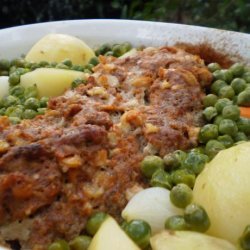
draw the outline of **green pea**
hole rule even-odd
[[[214,106],[218,99],[219,98],[215,95],[213,94],[210,94],[206,95],[203,99],[203,105],[206,107]]]
[[[3,108],[4,106],[4,98],[0,98],[0,108]]]
[[[221,88],[218,93],[219,97],[224,98],[233,99],[233,98],[235,95],[235,93],[232,87],[230,86],[225,86]]]
[[[230,119],[235,121],[239,119],[240,115],[240,110],[238,106],[234,105],[227,105],[229,106],[225,106],[222,111],[222,117],[225,119]]]
[[[191,173],[186,169],[180,169],[173,171],[171,174],[171,178],[173,183],[176,184],[183,183],[187,185],[191,188],[193,188],[195,181],[195,175]]]
[[[104,222],[108,215],[106,213],[102,212],[98,212],[94,214],[88,219],[88,220],[86,224],[86,229],[87,233],[91,235],[92,236],[97,232],[103,222]]]
[[[184,216],[178,215],[174,215],[176,216],[172,216],[167,219],[165,223],[165,229],[177,231],[183,230],[187,230],[188,228],[188,226],[184,218]]]
[[[220,142],[216,140],[211,140],[207,142],[206,145],[205,149],[206,153],[209,157],[211,159],[220,151],[226,148],[225,147],[221,142]]]
[[[226,82],[221,80],[218,80],[214,82],[211,86],[211,92],[215,94],[218,94],[220,89],[225,86],[227,86],[227,83]]]
[[[99,47],[100,48],[95,51],[95,52],[97,56],[99,55],[103,55],[107,52],[111,50],[111,46],[108,44],[103,44],[103,45]]]
[[[10,85],[13,85],[11,86],[16,85],[20,82],[20,74],[19,74],[15,72],[14,72],[12,73],[11,73],[9,77],[9,81]]]
[[[15,72],[19,74],[20,75],[22,75],[29,72],[30,70],[26,68],[17,68]]]
[[[32,86],[25,88],[24,94],[24,98],[27,99],[31,97],[33,97],[37,98],[38,94],[38,91],[36,85]]]
[[[114,54],[114,56],[119,57],[125,53],[126,53],[126,48],[119,44],[118,44],[114,46],[113,46],[112,50]]]
[[[39,61],[39,67],[45,67],[51,64],[48,63],[50,62],[45,61],[41,61],[40,63]],[[30,68],[32,66],[30,65],[31,66],[26,68]],[[26,63],[25,66],[26,67]]]
[[[30,69],[33,70],[34,70],[40,67],[39,63],[32,63]]]
[[[17,59],[13,59],[11,62],[11,65],[18,67],[24,67],[25,63],[25,60],[22,58],[15,58]]]
[[[0,116],[4,116],[6,111],[6,108],[2,107],[4,108],[0,108]]]
[[[163,169],[159,169],[157,170],[156,170],[152,176],[152,177],[150,182],[151,186],[156,187],[162,187],[167,189],[171,189],[172,187],[171,178],[169,174],[165,171]]]
[[[238,121],[236,123],[238,128],[240,132],[244,132],[246,135],[250,135],[250,119],[248,118],[246,118],[240,117]]]
[[[185,208],[191,201],[193,197],[192,193],[192,189],[187,185],[182,183],[181,184],[177,184],[175,187],[174,186],[170,192],[170,199],[173,204],[177,207],[181,208]]]
[[[65,240],[57,240],[57,241],[49,245],[48,250],[70,250],[70,248],[68,244]]]
[[[109,51],[105,53],[105,56],[114,56],[114,52],[113,51]]]
[[[31,109],[28,109],[24,110],[24,111],[22,115],[22,118],[25,119],[33,119],[37,114],[37,112]]]
[[[185,209],[184,214],[184,218],[186,222],[191,228],[193,230],[201,232],[205,232],[209,229],[210,225],[210,220],[205,210],[200,206],[196,204],[189,204]]]
[[[221,113],[224,107],[228,105],[232,105],[232,101],[227,98],[224,98],[220,99],[216,102],[215,107],[216,108],[218,113]]]
[[[95,66],[98,64],[99,64],[99,60],[98,57],[93,57],[89,60],[89,64],[91,64]]]
[[[235,78],[231,83],[231,86],[234,90],[236,94],[238,94],[242,92],[247,86],[246,81],[243,79],[239,78]]]
[[[50,98],[43,96],[45,97],[41,97],[40,102],[40,107],[43,108],[47,107],[49,99]]]
[[[232,103],[235,105],[237,105],[238,100],[238,96],[234,96],[232,100]]]
[[[63,63],[58,63],[55,68],[60,69],[69,69],[69,67]]]
[[[208,157],[207,155],[193,152],[189,152],[191,153],[188,153],[187,157],[184,162],[184,167],[188,169],[191,172],[197,175],[201,173],[205,166],[205,165],[208,161]]]
[[[79,71],[83,72],[84,71],[84,67],[80,65],[73,65],[71,68],[71,70]]]
[[[24,106],[21,104],[19,104],[14,107],[21,109],[23,112],[24,110]]]
[[[63,64],[70,68],[71,66],[72,68],[72,61],[69,59],[64,59],[66,60],[62,61],[62,65]]]
[[[219,115],[215,117],[213,121],[214,124],[218,126],[220,125],[218,124],[222,121],[221,120],[225,119],[221,116],[223,115]]]
[[[151,229],[148,223],[144,221],[140,220],[133,220],[127,223],[129,224],[125,227],[125,230],[128,235],[140,248],[144,249],[149,245],[150,241],[151,233]]]
[[[24,104],[25,108],[30,109],[37,110],[38,107],[39,109],[39,104],[40,106],[39,100],[33,97],[31,97],[27,99]]]
[[[247,82],[247,86],[245,90],[246,91],[250,91],[250,84],[248,83]]]
[[[92,74],[92,71],[88,69],[84,69],[84,71],[83,72],[88,74]]]
[[[207,124],[201,128],[198,136],[200,142],[206,143],[208,141],[212,139],[216,139],[218,136],[218,126],[214,124]]]
[[[187,155],[184,151],[180,150],[177,150],[172,153],[165,155],[163,159],[166,166],[169,168],[175,169],[176,168],[181,167]]]
[[[9,92],[11,96],[12,95],[20,98],[21,97],[24,95],[24,91],[25,91],[24,87],[19,85],[17,85],[15,86],[10,88]]]
[[[15,107],[13,106],[11,106],[7,108],[5,112],[5,115],[8,116],[15,110]]]
[[[242,76],[242,77],[248,84],[250,81],[250,72],[245,72]]]
[[[1,59],[0,62],[0,69],[3,70],[9,70],[10,66],[10,62],[6,59]]]
[[[87,250],[91,242],[92,238],[88,236],[84,235],[80,235],[82,236],[78,236],[73,239],[69,244],[70,248],[70,250]]]
[[[141,166],[141,170],[144,175],[149,178],[151,178],[154,173],[159,169],[164,169],[164,163],[163,159],[158,156],[157,156],[149,155],[151,156],[146,156],[143,160],[140,165]]]
[[[190,153],[193,153],[204,154],[205,150],[203,147],[199,146],[200,147],[192,148],[190,151]]]
[[[234,137],[235,142],[246,141],[248,140],[248,138],[244,132],[238,132]]]
[[[227,134],[231,136],[233,136],[238,132],[238,128],[235,122],[229,119],[224,119],[220,122],[219,127],[219,132],[222,134]]]
[[[7,96],[2,99],[3,105],[3,106],[7,108],[8,107],[16,105],[20,103],[20,100],[16,97],[12,95],[8,95],[10,96]]]
[[[15,72],[17,68],[18,67],[12,66],[11,66],[9,70],[9,74],[11,74]]]
[[[9,116],[10,117],[16,117],[21,118],[23,113],[23,110],[21,108],[10,106],[12,107],[8,107],[6,110],[5,115]]]
[[[24,66],[25,68],[29,68],[30,69],[32,65],[32,63],[30,62],[25,62]]]
[[[127,53],[129,51],[132,49],[132,45],[128,42],[124,42],[122,45]]]
[[[128,222],[124,220],[123,222],[122,220],[122,223],[120,225],[123,230],[126,231],[126,227],[128,226]]]
[[[85,67],[85,69],[92,71],[92,70],[94,66],[93,64],[87,64]]]
[[[214,72],[213,73],[213,77],[217,80],[222,80],[229,83],[230,82],[232,81],[233,77],[233,75],[231,71],[226,69],[221,69],[223,70],[217,70]]]
[[[217,114],[217,111],[215,107],[207,107],[207,109],[206,107],[204,111],[203,109],[203,115],[207,121],[211,121]]]
[[[9,117],[10,122],[13,124],[19,124],[21,121],[22,120],[18,117]]]
[[[233,64],[230,68],[230,69],[234,76],[238,77],[242,75],[244,72],[244,65],[241,63],[237,63]]]
[[[234,141],[230,135],[220,135],[222,136],[218,136],[217,140],[225,146],[225,148],[227,148],[231,147],[234,143]]]
[[[209,65],[207,66],[210,72],[215,72],[216,70],[220,70],[221,68],[219,64],[217,63],[209,63],[211,64],[207,64]]]
[[[243,233],[239,240],[239,242],[241,249],[246,250],[250,250],[250,225],[247,225],[245,228]]]
[[[86,82],[82,79],[76,79],[72,82],[71,87],[73,89],[77,87],[81,84],[85,83]]]
[[[246,90],[242,92],[238,95],[237,104],[240,106],[248,106],[249,108],[250,104],[250,91],[246,91]]]
[[[41,115],[45,114],[45,113],[47,109],[48,108],[38,108],[37,111],[37,115]]]

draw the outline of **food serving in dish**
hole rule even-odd
[[[77,38],[61,34],[50,34],[41,40],[22,58],[10,61],[4,59],[0,61],[2,90],[0,126],[1,124],[0,232],[3,243],[24,249],[73,249],[149,249],[179,249],[184,245],[193,250],[193,242],[203,242],[203,249],[236,249],[236,244],[247,250],[248,238],[248,203],[242,200],[247,183],[248,169],[246,165],[249,149],[248,137],[250,133],[249,104],[249,68],[241,62],[230,65],[230,60],[220,60],[220,64],[202,59],[199,54],[193,54],[178,46],[142,47],[133,47],[127,42],[120,44],[105,44],[93,50]],[[229,220],[238,226],[232,229],[226,226]],[[219,184],[220,174],[225,176],[223,184]],[[221,239],[201,234],[206,232]],[[232,183],[239,185],[230,190]],[[211,203],[210,197],[216,198]]]

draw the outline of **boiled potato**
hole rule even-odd
[[[233,245],[225,240],[213,237],[203,234],[195,232],[187,231],[164,231],[152,237],[150,241],[153,250],[184,250],[182,249],[189,250],[236,250],[237,248]]]
[[[39,68],[31,72],[25,74],[21,76],[20,83],[20,84],[26,88],[31,86],[36,85],[38,89],[38,93],[39,97],[45,96],[50,97],[57,96],[63,94],[65,90],[67,90],[71,85],[73,80],[78,79],[83,79],[87,78],[85,73],[71,70],[58,69],[50,68]]]
[[[195,202],[203,206],[209,215],[211,222],[211,226],[207,233],[222,238],[227,239],[235,244],[243,232],[246,225],[250,224],[250,183],[249,179],[250,175],[250,142],[246,142],[222,151],[208,164],[204,170],[198,177],[195,183],[193,194]]]
[[[69,35],[61,34],[50,34],[45,36],[35,44],[27,54],[25,58],[27,61],[34,62],[39,62],[43,61],[52,62],[61,62],[66,59],[70,59],[73,64],[86,65],[90,59],[95,56],[94,51],[85,43],[81,40],[75,37]]]
[[[178,208],[174,206],[170,200],[169,196],[170,192],[167,189],[159,187],[151,187],[153,188],[148,188],[141,191],[134,196],[129,202],[122,212],[122,216],[126,221],[130,221],[136,219],[140,219],[146,221],[150,225],[153,234],[158,232],[164,229],[165,222],[167,218],[174,215],[183,214],[183,210]]]
[[[1,100],[4,96],[8,95],[9,91],[9,80],[8,82],[9,77],[7,76],[0,76],[0,98]]]
[[[136,250],[140,250],[138,246],[131,240],[112,217],[108,217],[103,223],[97,232],[92,240],[88,250]]]

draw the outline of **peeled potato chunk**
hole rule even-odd
[[[0,76],[0,98],[1,100],[4,96],[8,95],[9,91],[9,80],[8,82],[9,77],[7,76]]]
[[[140,249],[126,234],[112,217],[108,217],[103,223],[97,232],[92,240],[88,250],[137,250],[141,250]]]
[[[211,226],[207,233],[231,241],[232,243],[236,243],[243,232],[246,226],[250,224],[250,183],[249,179],[250,173],[250,142],[246,142],[222,151],[208,164],[206,166],[204,170],[198,177],[195,183],[193,194],[194,201],[205,208],[211,221]]]
[[[206,235],[201,233],[186,231],[164,231],[152,237],[150,241],[153,250],[184,250],[182,249],[189,250],[236,250],[237,248],[233,245],[225,240]]]
[[[81,40],[75,37],[69,35],[61,34],[50,34],[45,36],[34,45],[26,55],[25,60],[32,62],[38,62],[44,61],[51,62],[61,62],[66,59],[70,59],[73,64],[86,65],[90,59],[95,56],[94,51],[85,43]]]
[[[174,215],[183,214],[183,210],[178,208],[174,206],[170,200],[169,196],[170,192],[167,189],[159,187],[151,187],[153,188],[148,188],[141,191],[134,196],[129,202],[122,212],[122,216],[125,220],[130,221],[136,219],[140,219],[146,221],[150,226],[153,234],[154,234],[164,229],[165,222],[167,218]]]
[[[85,73],[71,70],[58,69],[50,68],[39,68],[31,72],[25,74],[21,76],[20,83],[25,88],[36,85],[38,90],[38,93],[39,97],[45,96],[50,97],[57,96],[62,94],[71,86],[72,82],[76,79],[83,79],[87,78]]]

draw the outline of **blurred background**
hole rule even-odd
[[[250,33],[250,0],[213,0],[209,1],[199,0],[153,0],[149,1],[145,0],[113,0],[109,1],[93,0],[29,0],[1,0],[0,13],[0,28],[8,27],[32,23],[61,20],[76,19],[105,18],[133,19],[138,20],[148,20],[181,23],[205,26]]]

